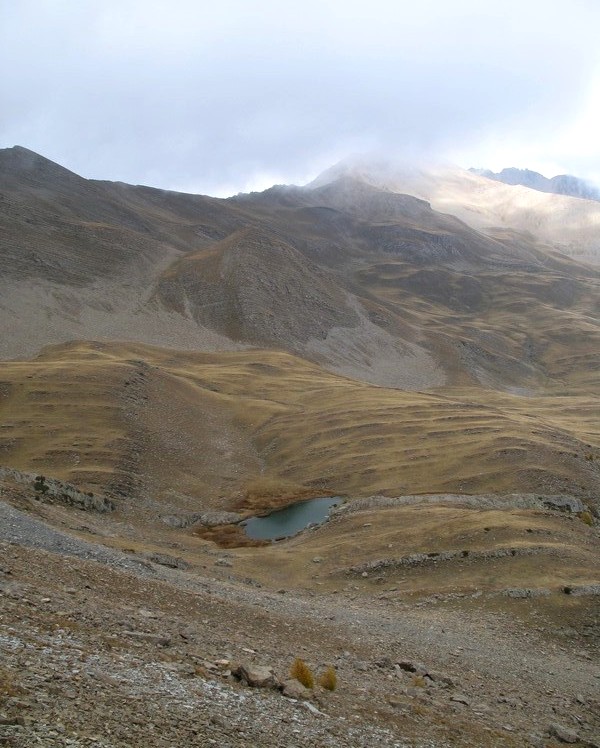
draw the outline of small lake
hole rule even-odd
[[[253,517],[241,523],[246,533],[250,538],[264,540],[281,538],[293,536],[310,525],[323,523],[328,517],[331,508],[344,502],[340,497],[325,497],[299,502],[280,510],[275,511],[265,517]]]

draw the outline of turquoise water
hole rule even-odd
[[[253,539],[274,539],[293,536],[311,524],[322,524],[327,518],[332,507],[342,503],[342,499],[338,497],[327,497],[314,499],[297,503],[263,517],[253,517],[241,523],[247,535]]]

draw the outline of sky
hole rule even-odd
[[[401,162],[450,161],[466,167],[529,167],[545,174],[570,173],[600,184],[600,0],[299,0],[101,0],[0,0],[0,147],[23,145],[86,177],[222,196],[283,183],[305,183],[340,159],[370,152]]]

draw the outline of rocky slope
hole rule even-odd
[[[291,351],[337,372],[387,386],[416,389],[468,382],[504,389],[515,386],[517,378],[535,388],[543,381],[564,378],[545,351],[562,357],[566,335],[574,349],[586,350],[584,369],[598,365],[591,352],[599,349],[594,319],[598,302],[598,273],[589,267],[577,264],[523,235],[485,234],[431,208],[429,204],[361,176],[326,177],[308,188],[278,188],[226,200],[172,193],[141,187],[85,180],[23,148],[0,152],[0,257],[3,263],[0,315],[5,333],[0,341],[3,358],[34,355],[43,345],[74,339],[128,340],[195,350],[230,350],[252,344]]]
[[[0,628],[0,740],[14,748],[84,746],[115,748],[137,745],[165,748],[175,745],[335,746],[441,748],[448,746],[559,746],[563,741],[590,747],[598,745],[598,585],[565,595],[563,589],[511,589],[509,595],[495,596],[481,583],[459,594],[412,593],[400,579],[381,578],[376,570],[328,582],[327,559],[312,557],[312,587],[302,589],[291,575],[282,588],[258,581],[251,559],[211,548],[171,542],[171,556],[143,552],[135,539],[127,552],[106,549],[93,540],[92,529],[109,527],[74,510],[36,508],[17,485],[8,483],[0,507],[0,589],[2,609]],[[337,690],[330,692],[318,687],[307,692],[290,684],[287,698],[280,690],[297,655],[319,674],[329,664],[337,670]],[[306,542],[301,538],[279,550],[284,556]],[[365,509],[354,514],[365,534]],[[48,520],[62,529],[49,530]],[[471,577],[465,566],[463,583]]]

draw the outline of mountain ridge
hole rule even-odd
[[[480,176],[510,185],[519,185],[540,191],[591,200],[600,201],[600,191],[588,182],[572,175],[563,174],[548,178],[537,172],[527,169],[520,169],[513,167],[508,167],[496,173],[488,169],[479,169],[471,168],[469,171]]]
[[[390,192],[407,193],[426,201],[438,212],[451,214],[472,228],[492,238],[508,237],[511,242],[525,242],[533,240],[543,248],[556,250],[574,259],[593,264],[600,264],[600,237],[597,227],[600,222],[600,204],[596,201],[543,192],[519,185],[507,185],[450,164],[416,166],[390,161],[372,160],[365,157],[344,160],[326,170],[310,185],[321,186],[343,175],[353,175],[371,185]]]
[[[166,192],[151,188],[85,180],[26,151],[0,154],[0,225],[4,231],[0,252],[3,263],[2,315],[7,333],[2,342],[4,357],[31,355],[45,345],[74,339],[102,338],[190,348],[229,350],[250,345],[288,350],[341,373],[385,386],[425,389],[446,383],[485,382],[486,386],[514,387],[521,376],[534,387],[554,382],[553,365],[541,351],[559,352],[567,345],[556,331],[568,328],[592,350],[596,333],[588,321],[595,313],[599,273],[516,231],[507,235],[482,232],[457,217],[436,211],[427,200],[335,170],[315,187],[281,187],[226,199]],[[538,339],[525,364],[520,360],[523,340]],[[526,320],[515,299],[526,300],[530,310]],[[591,370],[593,357],[585,362],[582,374]]]

